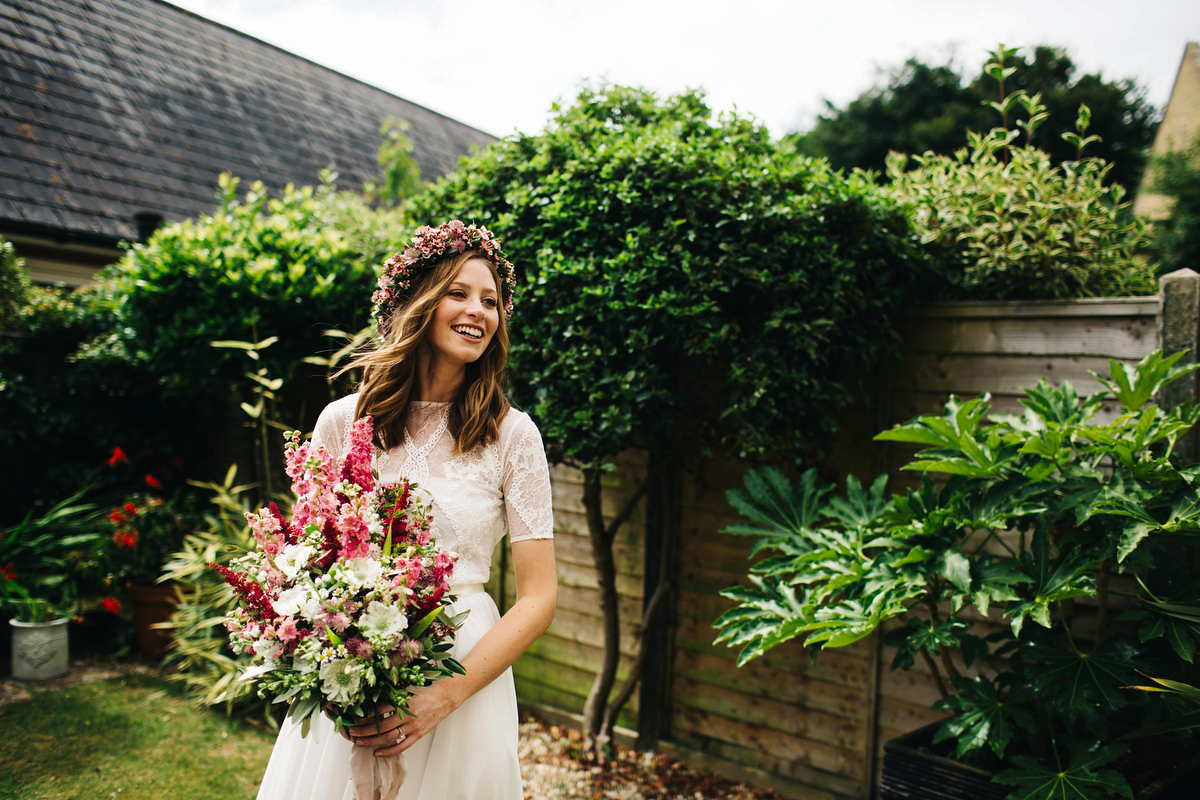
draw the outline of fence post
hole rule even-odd
[[[1159,278],[1160,307],[1158,321],[1159,346],[1165,355],[1187,351],[1180,364],[1196,362],[1200,337],[1200,274],[1189,268],[1182,268]],[[1173,408],[1198,397],[1196,373],[1193,373],[1165,387],[1159,401],[1164,408]],[[1177,443],[1176,451],[1187,461],[1193,460],[1197,452],[1197,433],[1194,429]]]

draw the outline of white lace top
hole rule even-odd
[[[549,471],[539,431],[527,414],[512,408],[500,422],[498,441],[466,453],[454,454],[454,439],[447,429],[449,403],[411,402],[404,443],[375,455],[374,465],[382,482],[404,478],[415,483],[432,510],[432,532],[440,546],[459,553],[453,580],[456,585],[487,582],[495,548],[507,531],[512,542],[553,537],[552,497]],[[344,454],[358,395],[353,393],[330,404],[319,415],[313,434],[313,445],[323,444],[336,460]]]

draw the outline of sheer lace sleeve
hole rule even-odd
[[[553,538],[553,515],[551,485],[547,460],[539,431],[527,414],[512,408],[506,416],[501,426],[500,444],[503,461],[503,490],[509,534],[511,542],[533,539]]]
[[[352,418],[356,404],[357,396],[352,394],[341,398],[327,405],[321,412],[315,425],[311,440],[313,449],[320,445],[324,446],[335,460],[344,456],[346,436],[352,422]]]

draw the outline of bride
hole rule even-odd
[[[283,723],[258,794],[259,800],[341,800],[355,796],[350,780],[350,757],[355,748],[370,748],[377,757],[403,753],[406,773],[396,798],[403,800],[521,800],[522,790],[517,751],[517,708],[511,665],[548,627],[554,614],[557,596],[550,480],[540,434],[527,414],[510,407],[500,385],[508,346],[506,319],[512,308],[515,270],[488,229],[454,220],[435,228],[420,227],[405,250],[388,259],[372,299],[381,345],[353,362],[364,371],[358,392],[331,403],[321,412],[312,437],[337,459],[344,455],[346,436],[354,419],[373,416],[376,436],[375,467],[382,482],[404,478],[416,482],[432,504],[432,533],[441,547],[458,553],[452,587],[457,599],[450,613],[470,612],[457,634],[452,655],[465,666],[465,674],[444,678],[415,691],[405,716],[386,704],[372,717],[339,733],[328,719],[319,715],[305,737],[289,717]],[[508,531],[517,598],[503,616],[483,587],[489,576],[494,548]]]

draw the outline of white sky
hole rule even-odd
[[[705,89],[711,108],[736,110],[767,124],[775,135],[809,126],[827,98],[840,106],[881,81],[879,70],[898,66],[911,55],[936,65],[953,57],[960,70],[974,76],[996,43],[1025,47],[1043,43],[1065,47],[1081,72],[1099,72],[1106,80],[1134,79],[1147,90],[1147,99],[1161,110],[1168,98],[1187,41],[1200,40],[1199,0],[683,0],[170,0],[177,5],[494,134],[540,131],[558,99],[569,105],[584,80],[600,80],[644,87],[666,96],[690,88]]]

